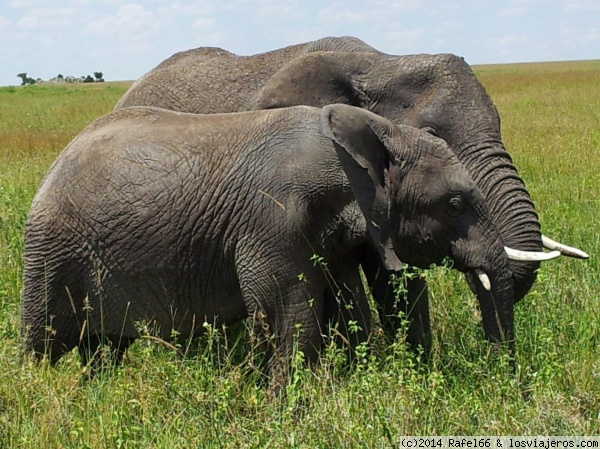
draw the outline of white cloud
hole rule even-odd
[[[81,73],[98,67],[107,74],[107,79],[134,79],[176,51],[203,45],[219,46],[239,54],[250,54],[317,39],[327,35],[354,35],[383,51],[393,54],[447,51],[465,56],[472,63],[597,58],[600,39],[600,27],[597,22],[600,0],[508,0],[492,5],[479,0],[336,0],[3,0],[0,7],[0,50],[11,64],[0,64],[0,85],[17,81],[13,74],[27,70],[34,76],[48,77],[59,70]]]
[[[84,27],[84,31],[94,34],[103,34],[109,32],[117,32],[127,36],[135,35],[142,33],[146,34],[160,28],[160,19],[155,17],[154,13],[144,8],[144,6],[134,3],[130,3],[120,7],[115,14],[105,15],[98,19],[90,22]]]
[[[375,16],[382,12],[388,14],[398,12],[406,12],[420,9],[424,6],[423,1],[415,0],[371,0],[365,2],[367,7],[361,9],[366,12],[374,12]]]
[[[322,21],[343,22],[350,24],[363,23],[370,19],[372,24],[384,22],[392,18],[397,18],[398,13],[405,13],[411,11],[415,11],[425,7],[424,3],[419,0],[347,0],[329,2],[329,5],[322,7],[318,14],[318,19]]]
[[[600,5],[597,0],[580,0],[578,1],[570,1],[565,4],[563,8],[565,12],[570,13],[579,13],[596,11],[600,11]]]
[[[526,36],[518,36],[512,35],[514,36],[505,36],[494,40],[494,42],[497,46],[502,48],[511,47],[518,45],[527,43],[530,39]]]
[[[384,32],[383,35],[383,40],[388,43],[393,45],[396,54],[401,54],[407,52],[414,52],[416,47],[418,47],[423,38],[428,35],[429,31],[423,28],[410,29],[406,29],[406,27],[396,26],[397,30]]]
[[[35,0],[12,0],[8,3],[11,7],[16,9],[21,8],[28,8],[33,7],[39,4],[39,2]]]
[[[214,19],[210,18],[201,17],[193,22],[191,26],[196,29],[202,29],[211,28],[214,24],[215,23]]]
[[[217,31],[210,29],[204,29],[199,33],[189,42],[186,43],[186,48],[191,48],[195,46],[208,46],[225,47],[226,50],[232,50],[222,43],[231,40],[233,36],[229,33],[225,31]],[[180,48],[177,50],[181,50],[185,48]]]
[[[7,5],[14,9],[27,9],[45,7],[48,9],[60,9],[67,6],[74,6],[79,7],[84,6],[91,3],[93,0],[48,0],[44,1],[34,0],[10,0]]]
[[[63,28],[71,25],[73,17],[75,12],[73,8],[33,8],[24,16],[17,21],[17,28],[28,30],[41,29],[50,29]]]
[[[512,0],[512,3],[516,5],[522,5],[535,6],[536,4],[541,7],[550,8],[554,8],[552,7],[557,6],[564,0]]]
[[[12,22],[11,20],[4,17],[0,16],[0,30],[7,29],[8,29]]]
[[[500,10],[498,14],[501,17],[516,17],[525,15],[528,11],[528,8],[524,6],[514,6],[512,7]]]
[[[583,37],[583,41],[587,43],[593,43],[599,41],[600,41],[600,29],[598,28],[591,28]]]
[[[44,36],[40,36],[38,40],[39,44],[45,47],[49,47],[54,45],[55,44],[55,40],[52,36],[42,35]]]
[[[297,19],[302,16],[301,10],[298,6],[298,2],[292,1],[285,2],[278,0],[261,0],[255,3],[255,15],[261,19],[268,18],[272,19],[274,18]]]
[[[596,27],[588,28],[583,28],[565,27],[560,30],[561,41],[566,44],[573,46],[577,46],[579,44],[592,44],[600,40],[600,29]]]
[[[361,12],[357,12],[353,10],[340,10],[340,8],[334,7],[325,7],[320,10],[317,15],[317,20],[320,22],[331,23],[354,24],[363,23],[367,20],[368,16],[366,11]]]
[[[161,6],[156,10],[161,14],[165,13],[169,15],[194,16],[207,15],[211,13],[215,10],[215,6],[210,1],[197,1],[193,2],[185,1],[177,1],[173,2],[169,2],[166,6]]]

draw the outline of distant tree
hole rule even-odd
[[[92,83],[94,82],[94,78],[93,78],[89,75],[87,75],[83,80],[84,83]]]
[[[24,72],[19,74],[16,76],[22,79],[22,83],[21,84],[22,86],[30,84],[34,84],[37,82],[32,78],[28,77],[26,72]]]
[[[101,72],[94,72],[94,77],[97,79],[94,81],[99,82],[104,82],[103,75],[103,73]]]
[[[62,79],[60,80],[64,79],[64,76],[62,74],[58,74],[57,77],[57,79]]]

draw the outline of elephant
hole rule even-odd
[[[274,51],[249,57],[241,57],[220,48],[212,47],[202,47],[177,53],[164,61],[134,83],[116,105],[116,109],[131,106],[154,106],[182,112],[203,113],[213,113],[236,112],[252,109],[259,91],[285,63],[314,52],[328,51],[353,52],[377,52],[374,48],[354,37],[330,37],[303,44],[294,45]],[[328,103],[343,103],[343,101],[331,101]]]
[[[394,122],[419,128],[445,140],[472,177],[486,199],[493,220],[506,246],[525,251],[541,251],[543,247],[553,250],[544,257],[510,262],[514,280],[514,302],[519,301],[533,285],[540,262],[561,254],[586,259],[588,254],[542,235],[537,213],[526,187],[501,139],[500,117],[492,101],[464,59],[452,54],[426,54],[399,56],[384,54],[356,38],[341,37],[323,39],[251,56],[238,56],[220,49],[202,47],[173,55],[134,83],[116,105],[116,109],[137,105],[156,106],[184,112],[216,113],[279,108],[298,105],[324,106],[329,103],[343,103],[366,109]],[[389,285],[390,271],[381,265],[378,255],[366,246],[361,255],[363,269],[378,307],[381,322],[387,335],[393,338],[401,322],[398,312],[404,312],[409,321],[406,341],[414,347],[422,346],[427,354],[431,341],[427,284],[419,277],[408,281],[406,302],[399,306]],[[466,278],[480,302],[488,303],[495,300],[471,272]],[[484,333],[488,340],[498,340],[489,330],[494,327],[484,323]]]
[[[276,389],[286,384],[293,345],[301,349],[308,363],[317,360],[328,306],[326,292],[334,284],[339,287],[338,317],[341,324],[353,322],[356,341],[364,341],[370,330],[370,310],[360,277],[358,249],[365,245],[372,247],[387,270],[398,271],[403,262],[425,267],[451,256],[455,269],[474,273],[491,291],[496,301],[481,305],[491,334],[513,334],[513,279],[509,263],[510,254],[492,220],[482,193],[444,141],[416,128],[395,124],[367,110],[337,103],[320,108],[306,106],[226,114],[197,115],[150,107],[124,108],[101,117],[84,129],[59,155],[42,180],[26,220],[20,327],[23,353],[33,353],[54,363],[68,351],[78,347],[84,365],[93,363],[101,347],[108,349],[116,363],[139,334],[140,322],[155,330],[157,338],[170,339],[174,329],[181,338],[198,334],[206,322],[217,326],[252,317],[257,335],[265,334],[265,369]]]

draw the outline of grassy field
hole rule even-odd
[[[517,371],[513,376],[505,358],[491,357],[482,334],[476,302],[460,275],[439,268],[429,272],[434,336],[432,359],[428,365],[417,364],[401,343],[387,347],[376,335],[369,353],[348,370],[335,347],[327,349],[320,366],[309,371],[297,365],[285,399],[271,400],[260,386],[244,327],[226,335],[216,330],[180,349],[185,358],[150,340],[138,341],[126,355],[123,366],[110,375],[83,382],[75,353],[63,358],[55,368],[19,360],[18,342],[19,298],[24,220],[40,179],[58,153],[89,122],[110,110],[127,87],[126,83],[52,87],[0,88],[0,447],[114,448],[236,447],[393,447],[400,435],[600,435],[600,243],[600,61],[539,64],[521,64],[474,67],[477,74],[496,103],[502,118],[504,140],[534,200],[546,234],[591,253],[589,261],[561,259],[545,263],[531,293],[516,307]]]

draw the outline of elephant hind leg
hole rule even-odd
[[[322,341],[322,297],[313,301],[314,295],[299,287],[285,293],[279,291],[268,299],[277,298],[277,305],[265,304],[264,299],[245,295],[245,299],[250,316],[253,321],[253,332],[263,356],[262,368],[269,379],[270,389],[276,394],[286,386],[293,363],[294,355],[301,351],[304,363],[311,364],[316,362]]]
[[[280,260],[276,257],[265,259],[259,254],[272,254],[273,251],[260,251],[252,246],[246,252],[239,244],[236,256],[236,268],[241,292],[248,314],[253,320],[255,337],[259,337],[260,347],[264,352],[264,362],[265,373],[269,379],[271,392],[277,394],[284,388],[288,380],[293,357],[298,351],[302,352],[303,360],[308,364],[316,362],[322,341],[323,301],[324,279],[315,274],[316,270],[310,262],[310,255],[307,250],[305,259],[298,255],[296,261]],[[305,281],[298,278],[300,274],[306,275]]]

